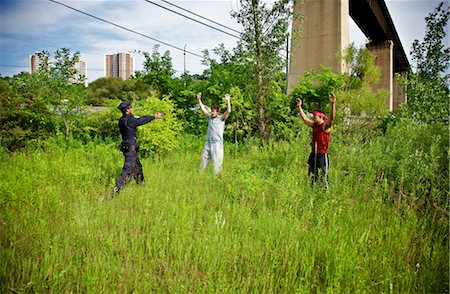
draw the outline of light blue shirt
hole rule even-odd
[[[216,116],[218,117],[213,118],[211,114],[209,118],[208,127],[206,141],[208,143],[223,143],[223,133],[225,129],[225,121],[222,120],[223,116],[221,115]]]

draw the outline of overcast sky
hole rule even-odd
[[[236,38],[175,14],[143,0],[76,1],[58,0],[59,2],[142,34],[146,37],[133,33],[47,0],[0,0],[0,75],[5,76],[12,76],[22,71],[28,71],[28,55],[46,49],[52,56],[57,49],[65,47],[81,53],[81,60],[87,62],[89,82],[104,76],[104,55],[109,53],[130,52],[137,50],[152,52],[154,44],[160,44],[160,52],[170,51],[174,68],[178,75],[183,72],[184,65],[190,73],[201,73],[205,68],[201,63],[201,58],[187,52],[185,60],[182,49],[186,46],[187,51],[201,56],[204,49],[211,50],[223,42],[228,50],[236,46]],[[398,34],[408,57],[414,39],[422,41],[425,31],[425,18],[442,1],[426,0],[385,0]],[[169,2],[238,31],[242,29],[231,16],[229,11],[238,9],[238,0],[219,1],[215,0],[191,1],[178,0]],[[350,41],[361,47],[367,39],[350,18]],[[235,35],[236,33],[181,10],[159,0],[153,0],[158,4],[189,16]],[[144,58],[140,55],[133,53],[135,60],[135,70],[141,70]],[[449,1],[444,3],[448,10]]]

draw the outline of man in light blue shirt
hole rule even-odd
[[[207,110],[201,99],[203,93],[198,93],[197,97],[200,108],[203,114],[209,118],[208,125],[207,135],[202,154],[200,165],[200,171],[204,170],[210,160],[212,160],[214,169],[214,174],[218,175],[221,169],[223,161],[224,154],[223,141],[223,134],[225,127],[225,123],[231,111],[230,96],[228,93],[224,97],[227,103],[227,110],[220,116],[220,109],[218,105],[213,105],[211,108],[211,113]]]

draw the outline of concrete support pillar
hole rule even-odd
[[[337,59],[337,54],[347,47],[349,43],[349,0],[306,0],[304,1],[297,1],[294,7],[294,19],[292,27],[292,34],[290,58],[290,64],[288,78],[288,94],[298,83],[299,77],[303,76],[306,71],[313,69],[319,69],[321,65],[333,68],[337,72],[343,72],[345,69],[345,64]],[[303,22],[297,16],[303,16]]]
[[[376,55],[375,61],[375,65],[379,66],[381,70],[381,76],[379,84],[374,86],[374,90],[385,89],[389,92],[389,96],[387,102],[386,100],[386,105],[391,112],[394,108],[393,93],[393,84],[394,79],[393,68],[393,43],[391,40],[387,40],[387,41],[375,43],[372,42],[367,45],[368,50],[372,52]]]

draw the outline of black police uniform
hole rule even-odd
[[[121,175],[118,178],[116,182],[116,192],[118,193],[120,190],[131,178],[133,176],[138,184],[144,182],[144,177],[141,164],[138,155],[137,151],[136,135],[137,127],[146,124],[155,119],[155,116],[148,116],[136,117],[130,114],[124,114],[119,120],[119,128],[122,136],[121,151],[123,152],[125,159]],[[128,100],[121,103],[118,108],[122,111],[131,107],[131,104]]]

